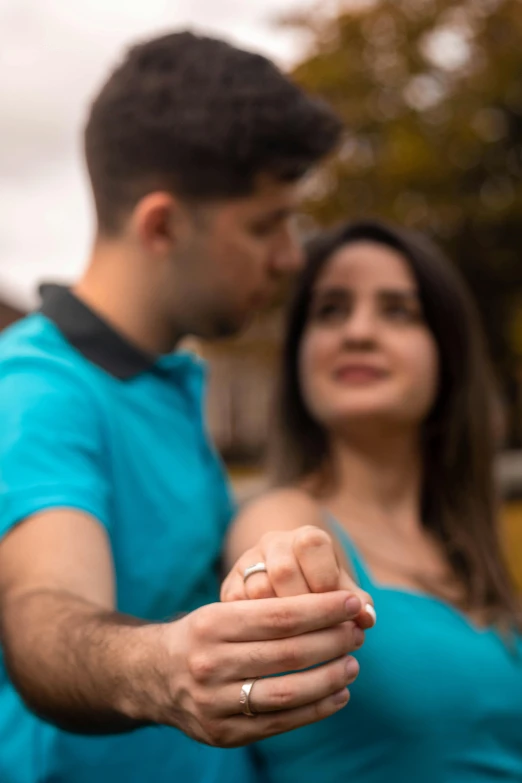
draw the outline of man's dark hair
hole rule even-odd
[[[284,181],[296,181],[318,160],[332,150],[340,136],[341,122],[324,103],[307,95],[264,57],[238,49],[220,40],[182,32],[167,35],[135,46],[112,74],[93,103],[85,132],[85,154],[93,190],[100,232],[107,234],[117,233],[127,212],[145,195],[155,189],[166,189],[190,200],[201,201],[246,195],[252,191],[257,175],[264,173]]]

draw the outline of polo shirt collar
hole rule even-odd
[[[54,323],[69,343],[87,359],[120,380],[128,380],[155,367],[157,357],[147,353],[131,343],[79,298],[68,287],[52,284],[44,284],[40,289],[42,300],[40,312]]]

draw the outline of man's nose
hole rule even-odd
[[[298,272],[302,269],[304,262],[304,254],[301,243],[292,236],[289,235],[284,243],[275,249],[272,264],[273,269],[282,274],[290,274]]]

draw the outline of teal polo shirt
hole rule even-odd
[[[174,353],[156,360],[137,350],[64,287],[45,287],[41,310],[10,328],[0,338],[0,537],[33,513],[66,506],[92,514],[108,532],[115,568],[118,610],[151,621],[162,621],[219,599],[219,554],[234,509],[222,466],[208,439],[203,416],[204,371],[201,361],[188,353]],[[149,727],[119,735],[98,737],[71,735],[35,717],[19,699],[0,658],[0,782],[7,783],[248,783],[254,778],[244,749],[221,750],[197,743],[172,727]]]

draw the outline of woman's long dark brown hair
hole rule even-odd
[[[318,474],[327,466],[329,455],[327,432],[311,415],[304,402],[299,378],[298,361],[301,344],[308,320],[313,290],[317,280],[333,255],[339,248],[358,241],[373,241],[398,251],[407,262],[416,280],[426,322],[437,344],[439,356],[439,386],[436,401],[423,427],[423,453],[422,522],[441,544],[454,573],[463,587],[465,597],[461,608],[467,611],[482,611],[490,621],[506,627],[518,619],[517,599],[502,552],[499,536],[497,497],[494,478],[494,443],[493,422],[495,409],[492,374],[481,327],[473,302],[458,271],[425,237],[375,221],[365,221],[346,225],[322,234],[311,242],[307,250],[307,263],[299,278],[288,316],[274,416],[272,446],[270,450],[272,475],[277,485],[292,485]]]

